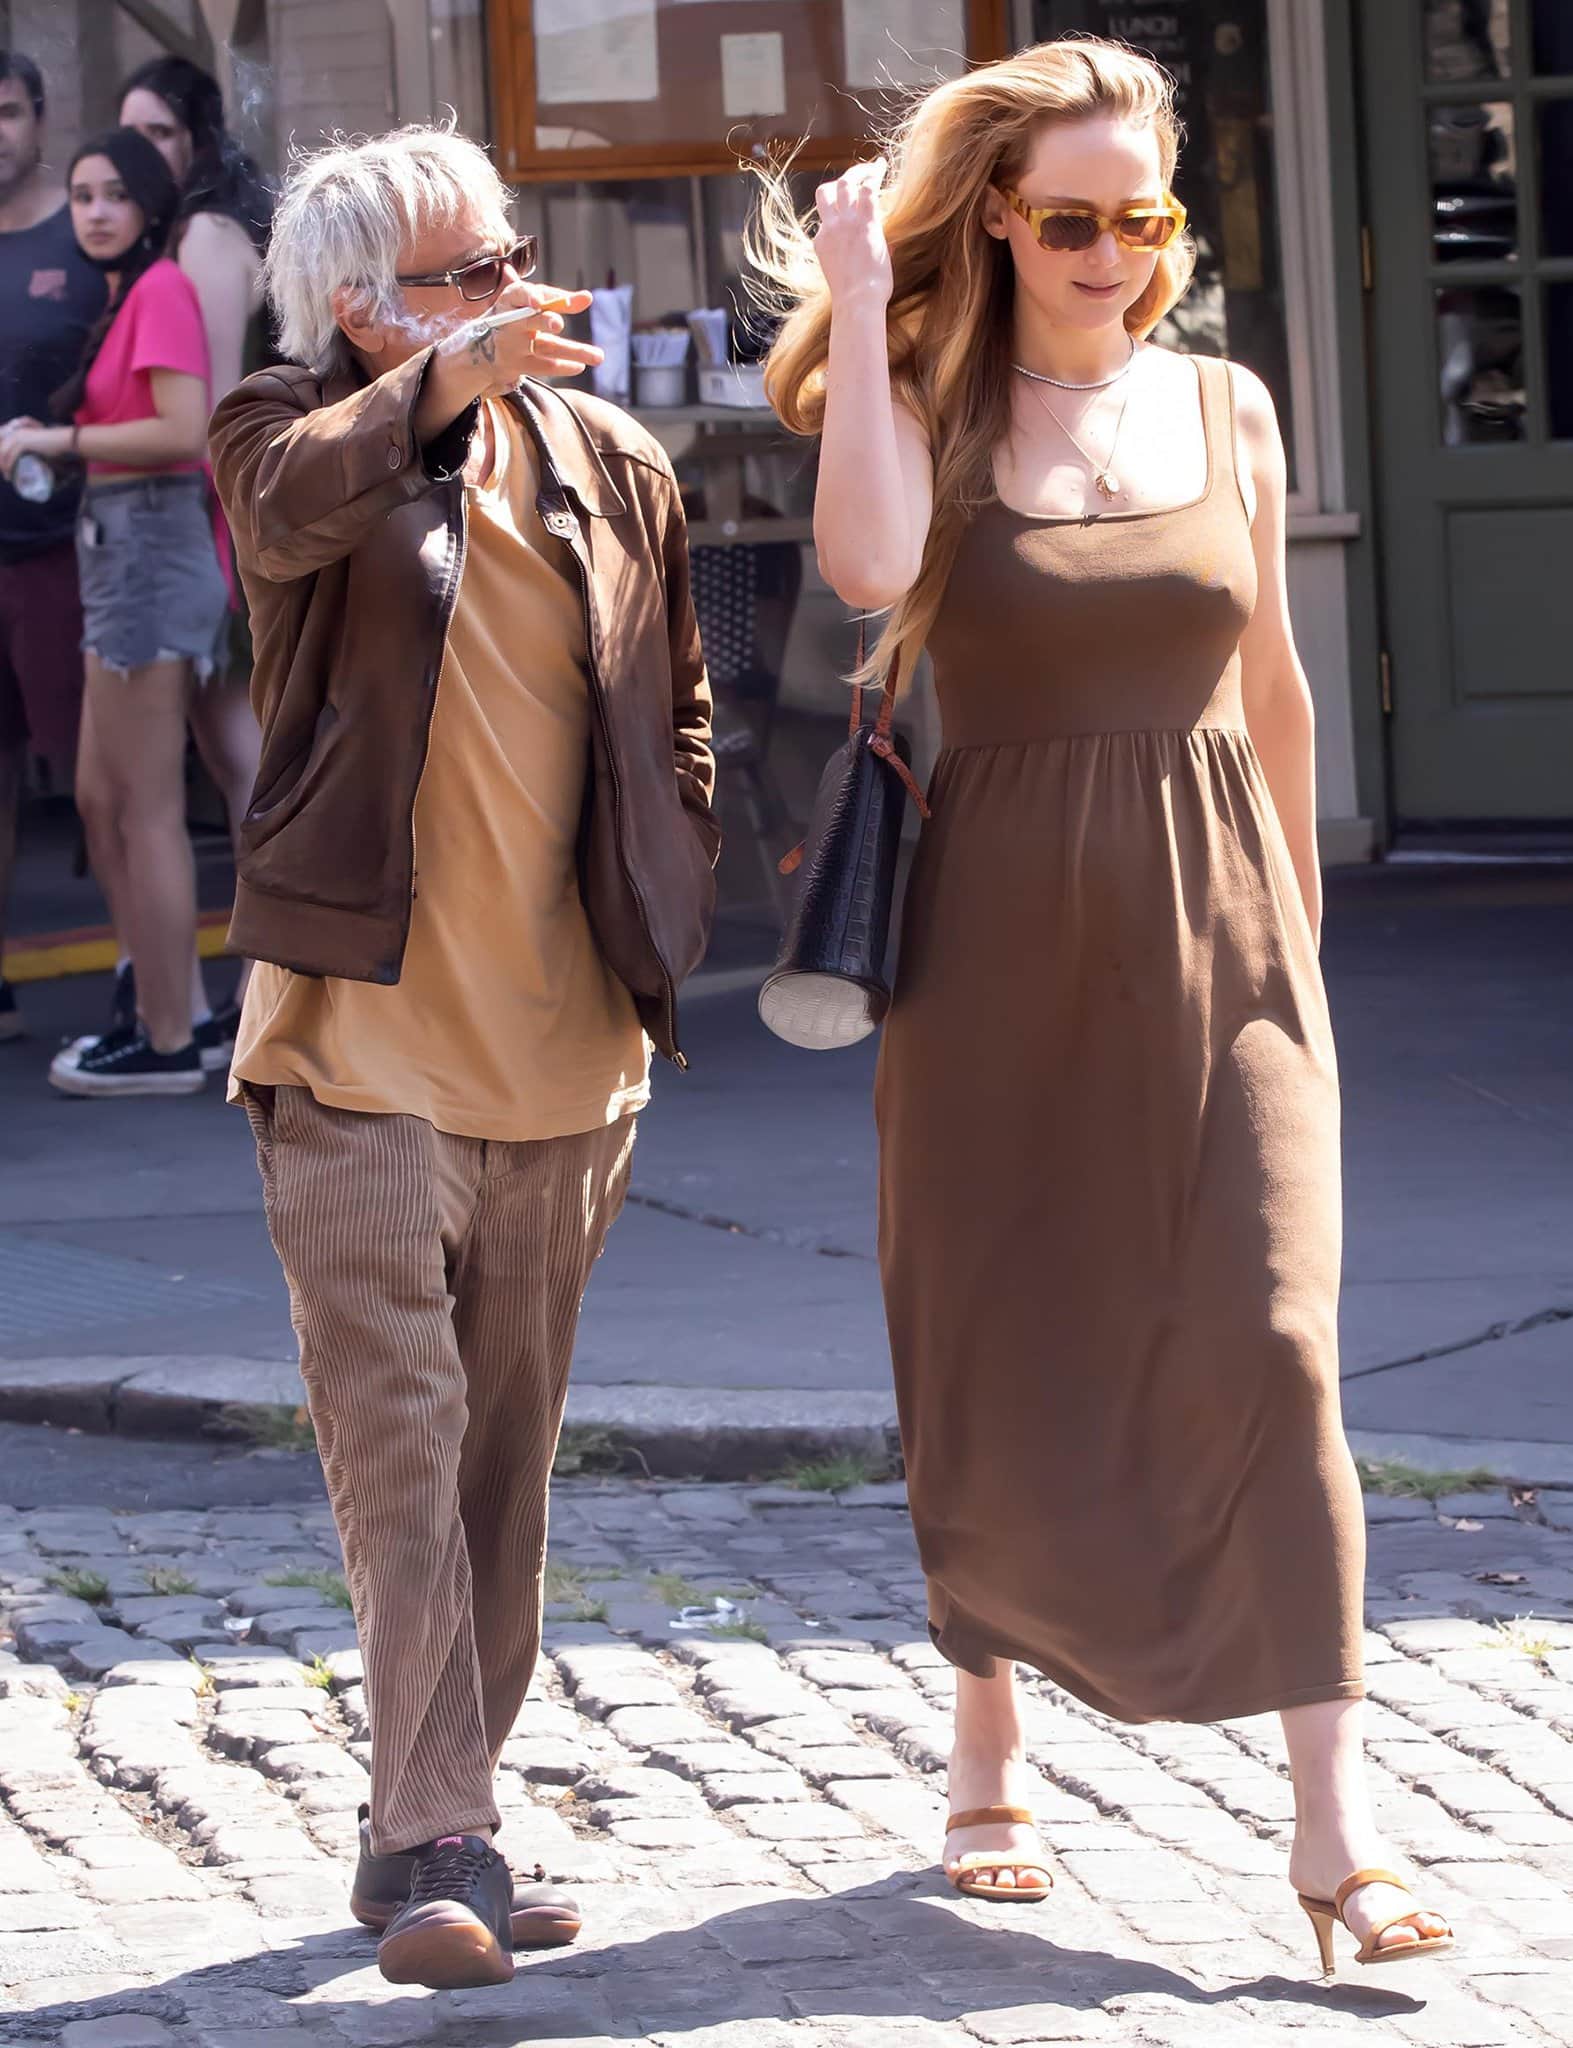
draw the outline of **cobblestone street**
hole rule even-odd
[[[1057,1880],[1049,1903],[1017,1910],[962,1901],[938,1874],[949,1673],[927,1643],[901,1487],[816,1491],[574,1480],[556,1488],[548,1654],[500,1772],[504,1852],[578,1888],[586,1919],[578,1945],[528,1956],[504,1990],[412,1995],[385,1984],[346,1903],[367,1749],[361,1672],[325,1507],[186,1513],[0,1510],[0,1601],[15,1639],[0,1656],[0,2039],[94,2048],[235,2048],[278,2041],[596,2044],[646,2038],[664,2048],[903,2048],[1021,2043],[1258,2044],[1293,2037],[1319,2048],[1388,2041],[1462,2048],[1573,2039],[1573,1494],[1484,1492],[1438,1503],[1371,1496],[1370,1736],[1382,1821],[1462,1937],[1458,1959],[1324,1982],[1284,1874],[1293,1805],[1275,1720],[1212,1727],[1117,1726],[1036,1680],[1028,1701],[1038,1810]]]

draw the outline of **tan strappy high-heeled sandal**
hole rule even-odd
[[[1421,1935],[1417,1922],[1425,1908],[1416,1908],[1406,1913],[1394,1914],[1371,1929],[1354,1960],[1361,1965],[1381,1965],[1449,1951],[1456,1945],[1451,1926],[1444,1936]],[[1335,1968],[1333,1929],[1336,1922],[1348,1926],[1343,1909],[1354,1892],[1367,1884],[1384,1883],[1413,1897],[1412,1888],[1398,1875],[1383,1869],[1360,1869],[1345,1879],[1330,1902],[1297,1893],[1298,1902],[1313,1924],[1325,1975],[1333,1975]],[[1381,1935],[1399,1925],[1415,1925],[1416,1941],[1378,1946]]]
[[[1004,1852],[970,1852],[945,1869],[949,1880],[960,1894],[989,1901],[1009,1903],[1036,1903],[1048,1896],[1054,1882],[1045,1859]],[[991,1824],[1035,1826],[1035,1817],[1029,1808],[1006,1805],[993,1805],[948,1815],[947,1832]],[[1034,1881],[1006,1886],[981,1881],[973,1874],[983,1869],[1036,1873]]]

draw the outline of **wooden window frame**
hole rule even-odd
[[[537,125],[533,0],[490,0],[487,8],[495,137],[499,169],[512,183],[663,178],[737,172],[740,152],[724,143],[682,142],[540,151],[533,143]],[[1009,0],[965,0],[968,62],[990,62],[1009,53]],[[795,161],[807,170],[843,166],[857,158],[869,139],[862,133],[811,138],[798,153]]]

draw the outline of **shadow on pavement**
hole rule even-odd
[[[778,1899],[715,1915],[693,1927],[525,1960],[511,1985],[457,1993],[390,1995],[378,1978],[374,2005],[334,1995],[342,1980],[376,1968],[372,1938],[353,1928],[325,1930],[279,1952],[262,1951],[103,1998],[44,2006],[0,2018],[0,2040],[51,2031],[69,2023],[135,2013],[210,2027],[241,2027],[255,1998],[290,2000],[289,2015],[307,2025],[321,2011],[324,2039],[356,2038],[336,2026],[352,2009],[364,2018],[366,2039],[474,2044],[682,2035],[725,2023],[797,2019],[950,2022],[964,2015],[1011,2014],[1026,2038],[1058,2039],[1065,2019],[1097,2013],[1146,2019],[1256,2014],[1261,2007],[1289,2008],[1280,2024],[1314,2028],[1317,2016],[1403,2018],[1425,2010],[1418,1970],[1415,1987],[1295,1980],[1274,1974],[1206,1985],[1162,1964],[1054,1941],[1052,1899],[1043,1910],[1041,1934],[1002,1914],[998,1926],[977,1926],[941,1902],[942,1878],[932,1872],[898,1876],[817,1899]]]

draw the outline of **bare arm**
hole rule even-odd
[[[203,380],[187,373],[156,369],[148,373],[155,414],[137,421],[88,425],[78,428],[17,420],[0,431],[0,474],[9,475],[19,454],[32,451],[50,460],[73,455],[111,467],[158,469],[201,460],[206,452],[207,391]]]
[[[894,605],[918,578],[932,513],[932,459],[923,426],[891,393],[885,314],[891,289],[889,259],[878,217],[877,193],[884,166],[862,166],[819,190],[820,224],[814,246],[831,292],[832,312],[824,419],[814,513],[815,548],[822,575],[845,603],[876,611]]]
[[[245,229],[235,220],[216,214],[198,214],[188,222],[179,251],[179,266],[191,282],[199,302],[210,353],[212,401],[214,405],[241,380],[247,325],[259,299],[260,260]]]
[[[1271,397],[1255,374],[1231,364],[1236,399],[1239,453],[1256,495],[1252,532],[1258,580],[1257,608],[1241,642],[1243,694],[1246,722],[1286,839],[1313,934],[1319,939],[1322,913],[1322,883],[1317,849],[1313,702],[1295,645],[1288,606],[1286,574],[1286,459]]]

